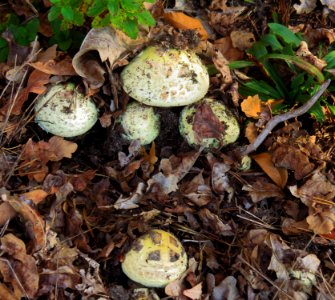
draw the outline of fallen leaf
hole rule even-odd
[[[0,195],[3,201],[11,205],[16,212],[22,217],[25,222],[26,229],[32,241],[32,251],[35,252],[41,249],[45,246],[46,242],[45,222],[36,210],[29,205],[28,203],[17,198],[17,197],[3,193]]]
[[[234,234],[232,227],[228,224],[225,224],[219,217],[219,216],[212,212],[208,209],[207,208],[203,208],[198,212],[199,218],[200,218],[204,228],[210,231],[212,231],[220,235],[225,236],[233,236]]]
[[[230,166],[227,164],[219,162],[215,162],[212,167],[211,181],[213,190],[216,193],[220,195],[224,194],[226,192],[229,194],[228,199],[229,201],[233,198],[235,191],[231,184],[229,177],[228,171],[230,170]]]
[[[229,61],[240,60],[243,58],[244,54],[244,52],[238,49],[233,47],[232,41],[230,37],[225,37],[215,40],[213,45],[215,50],[221,52],[222,55]]]
[[[20,199],[21,197],[23,201],[31,201],[36,205],[43,201],[48,195],[49,194],[45,191],[41,189],[37,189],[20,195]]]
[[[224,84],[231,84],[233,81],[231,74],[231,72],[229,66],[229,62],[220,51],[215,51],[212,57],[214,64],[217,70],[221,73],[222,77],[222,80]]]
[[[330,10],[335,11],[335,4],[333,0],[320,0],[322,4],[327,6]]]
[[[267,182],[265,178],[259,177],[253,184],[243,185],[242,190],[248,191],[251,198],[254,203],[256,203],[260,201],[268,198],[277,197],[283,197],[284,195],[283,191],[278,186],[271,183]]]
[[[33,68],[47,74],[54,75],[65,75],[69,76],[73,75],[77,75],[72,65],[72,61],[71,57],[67,56],[65,56],[62,60],[58,61],[52,59],[45,62],[38,61],[30,64]]]
[[[204,28],[200,20],[196,18],[193,18],[188,16],[182,12],[167,12],[165,13],[164,13],[163,17],[167,23],[168,23],[176,28],[185,30],[189,29],[198,31],[203,41],[204,40],[208,39],[208,34],[206,30]]]
[[[171,166],[171,160],[167,159],[162,159],[160,165],[160,169],[164,172],[160,172],[156,174],[150,179],[148,181],[148,189],[149,189],[156,184],[158,184],[162,190],[163,194],[168,194],[178,189],[178,182],[182,180],[184,177],[190,170],[200,155],[203,149],[199,149],[199,151],[194,151],[182,156],[181,160],[177,167],[173,169]]]
[[[3,277],[3,281],[11,284],[15,291],[14,294],[18,295],[18,289],[22,295],[31,298],[35,296],[38,291],[39,285],[39,275],[36,262],[34,258],[26,253],[26,248],[24,242],[16,237],[10,233],[0,238],[1,242],[1,251],[8,255],[8,259],[0,259],[0,271]],[[15,275],[14,277],[13,272]]]
[[[286,185],[288,178],[288,174],[287,169],[283,168],[279,168],[275,167],[272,161],[272,156],[269,152],[266,152],[258,154],[251,156],[262,169],[273,181],[275,183],[281,188],[283,189]]]
[[[48,172],[47,162],[52,161],[59,161],[64,158],[71,158],[73,153],[77,150],[77,144],[69,141],[64,140],[62,137],[57,136],[53,136],[48,142],[40,141],[36,143],[29,139],[23,149],[21,155],[21,159],[22,161],[18,168],[19,174],[21,176],[27,176],[31,179],[35,179],[38,183],[39,182],[43,181]]]
[[[237,280],[232,276],[227,276],[226,278],[219,283],[219,285],[215,286],[213,290],[213,300],[220,300],[224,299],[231,300],[235,300],[240,299],[240,296],[238,290],[236,286],[237,284]]]
[[[192,299],[196,300],[201,299],[202,291],[202,282],[200,282],[200,283],[196,285],[190,289],[187,289],[183,291],[183,295]]]
[[[248,49],[254,44],[256,40],[254,34],[250,32],[246,31],[236,30],[230,33],[230,39],[231,37],[233,47],[238,49],[242,51],[244,51]]]
[[[245,137],[248,139],[249,143],[253,143],[257,137],[257,128],[254,122],[249,122],[246,127],[245,132]]]
[[[196,137],[199,142],[206,138],[214,138],[219,139],[222,137],[222,133],[225,129],[225,126],[215,114],[212,110],[210,105],[205,103],[201,103],[197,108],[192,126],[192,128],[195,133]]]
[[[315,9],[317,5],[316,2],[318,1],[314,0],[300,0],[300,4],[294,4],[293,6],[297,13],[298,14],[307,14],[311,12]]]
[[[261,109],[261,100],[258,95],[253,95],[255,96],[249,96],[241,102],[241,110],[244,112],[247,117],[251,117],[257,119],[260,117]]]
[[[315,67],[321,71],[327,66],[327,62],[322,59],[319,58],[313,54],[312,54],[308,48],[308,44],[304,41],[303,40],[300,44],[300,45],[296,52],[296,55],[303,58],[308,62],[315,66]]]
[[[313,171],[315,166],[313,163],[310,163],[308,156],[301,151],[300,149],[290,145],[283,144],[275,148],[272,153],[272,160],[275,166],[285,168],[289,170],[293,170],[294,172],[295,179],[299,180],[303,178]]]
[[[30,93],[34,93],[39,95],[45,92],[47,89],[45,85],[49,83],[50,74],[47,74],[38,70],[33,70],[29,77],[26,87],[21,90],[17,97],[12,100],[8,102],[1,108],[0,113],[4,115],[8,113],[15,115],[20,115],[21,113],[22,107],[28,98]],[[14,101],[14,104],[11,102]]]
[[[4,202],[0,204],[0,224],[1,228],[3,226],[13,218],[15,217],[17,213],[16,212],[10,204],[6,202]]]

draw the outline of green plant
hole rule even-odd
[[[150,12],[146,10],[143,3],[148,2],[152,3],[155,0],[86,0],[82,1],[78,0],[49,0],[53,5],[50,10],[48,16],[49,21],[53,21],[62,18],[61,28],[64,30],[70,29],[74,26],[81,26],[88,20],[93,28],[111,25],[121,30],[134,39],[138,36],[139,29],[139,25],[151,26],[155,24],[155,21]]]
[[[7,29],[13,36],[16,43],[23,46],[28,46],[36,37],[39,27],[39,20],[36,18],[32,19],[25,23],[21,23],[19,18],[14,14],[9,13],[1,17],[0,28],[0,33],[4,33]],[[9,47],[7,42],[4,38],[0,37],[0,61],[2,62],[6,60],[8,55]]]
[[[251,75],[254,67],[260,68],[265,76],[264,80],[260,79],[253,79],[247,82],[242,83],[239,92],[244,96],[259,94],[261,99],[266,100],[270,98],[285,100],[283,104],[276,109],[281,110],[300,102],[303,103],[316,93],[324,81],[332,75],[328,71],[335,67],[335,51],[331,51],[323,58],[328,65],[321,71],[306,60],[296,55],[295,52],[298,48],[303,40],[300,35],[294,33],[286,27],[280,24],[274,23],[269,23],[269,33],[262,36],[247,52],[252,60],[248,61],[235,61],[230,64],[231,69],[250,67]],[[335,113],[335,107],[326,102],[325,97],[321,97],[319,101],[308,111],[320,122],[324,120],[324,115],[322,105],[326,105],[333,114]]]

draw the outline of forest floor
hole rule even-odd
[[[89,63],[74,67],[73,60],[90,28],[86,25],[73,29],[62,39],[54,34],[46,16],[50,3],[43,0],[34,8],[34,1],[9,1],[0,6],[0,15],[17,15],[25,37],[30,33],[26,23],[38,17],[38,33],[30,44],[20,46],[18,34],[4,29],[1,35],[9,46],[7,57],[0,65],[0,197],[1,254],[0,263],[0,299],[215,299],[335,299],[335,112],[334,83],[326,81],[334,76],[335,6],[332,1],[238,0],[158,1],[149,8],[156,20],[155,26],[140,33],[136,44],[116,34],[110,35],[115,52],[107,53],[103,45],[91,43],[96,50]],[[198,54],[210,73],[210,85],[207,96],[225,104],[240,124],[240,135],[236,142],[218,149],[206,150],[189,146],[179,133],[178,124],[182,107],[156,108],[161,120],[161,131],[154,143],[144,146],[135,141],[130,143],[122,136],[122,129],[116,120],[131,98],[122,90],[121,71],[141,50],[152,43],[174,48],[190,49]],[[129,279],[122,271],[121,263],[134,240],[153,229],[160,229],[173,233],[182,243],[188,258],[188,266],[182,277],[163,288],[146,288]],[[86,134],[72,138],[63,138],[43,131],[34,120],[34,103],[51,85],[73,81],[79,90],[90,96],[99,108],[99,120]],[[206,115],[196,125],[202,132],[217,137],[219,128],[212,115]],[[317,103],[302,112],[296,109],[313,101]],[[62,44],[64,51],[53,44],[52,38],[69,45]],[[258,145],[253,144],[261,132],[266,132]],[[79,76],[78,67],[87,77]],[[321,89],[320,95],[313,97]]]

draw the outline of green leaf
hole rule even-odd
[[[326,104],[327,106],[333,116],[335,116],[335,105],[331,105],[327,103]]]
[[[243,86],[247,87],[249,90],[253,92],[253,95],[257,94],[261,94],[265,95],[269,98],[275,99],[279,99],[282,97],[281,96],[276,89],[275,89],[270,85],[264,81],[260,80],[261,81],[253,80],[249,82],[243,84]]]
[[[30,20],[25,26],[28,34],[27,37],[28,41],[30,42],[34,40],[35,39],[39,29],[40,23],[38,19],[37,18]]]
[[[257,65],[254,62],[250,61],[231,61],[228,65],[231,70],[243,68],[253,66]]]
[[[256,42],[255,42],[251,48],[246,51],[251,54],[258,59],[259,59],[267,54],[268,54],[268,52],[263,42],[258,41]]]
[[[123,23],[121,28],[127,35],[133,39],[136,39],[139,31],[138,26],[136,21],[129,18],[127,18]]]
[[[269,62],[267,59],[262,59],[261,62],[264,68],[264,69],[268,74],[271,79],[275,84],[277,92],[280,94],[280,98],[286,98],[288,95],[289,94],[287,90],[286,86],[278,74],[275,69]]]
[[[48,19],[50,22],[57,19],[60,15],[61,11],[60,7],[56,6],[52,6],[49,11],[48,15]]]
[[[270,32],[275,34],[281,38],[287,44],[291,44],[295,47],[297,47],[300,45],[301,39],[296,36],[292,31],[285,26],[277,23],[269,23],[268,25],[270,29]]]
[[[309,111],[310,114],[314,116],[317,121],[321,123],[322,122],[325,120],[325,116],[323,112],[322,105],[321,107],[320,101],[317,101]]]
[[[74,13],[73,9],[69,6],[66,6],[61,8],[61,12],[65,20],[69,21],[73,21],[74,19]]]
[[[108,26],[111,22],[111,16],[108,12],[108,14],[106,14],[104,18],[100,21],[100,25],[103,27],[104,27]]]
[[[121,4],[121,5],[123,8],[125,10],[129,12],[137,12],[141,10],[141,5],[136,2],[138,1],[132,0],[120,0]]]
[[[106,8],[107,4],[105,0],[95,0],[91,6],[89,8],[87,12],[87,15],[91,17],[97,16],[101,14]]]
[[[323,57],[323,61],[324,59],[327,63],[326,69],[327,67],[327,69],[331,69],[335,67],[335,50],[334,50],[330,52],[325,56]]]
[[[77,26],[80,26],[84,24],[85,20],[82,12],[78,11],[74,11],[74,13],[73,24]]]
[[[284,48],[283,47],[278,40],[275,35],[271,34],[266,34],[261,37],[260,41],[264,43],[265,46],[270,46],[272,49],[272,51],[280,51]]]
[[[320,82],[324,82],[325,79],[323,74],[313,65],[309,63],[300,57],[282,54],[272,53],[274,54],[269,54],[263,57],[265,59],[280,59],[294,64],[303,70],[307,73],[313,75]]]
[[[149,11],[145,10],[141,12],[137,15],[139,24],[151,26],[154,26],[156,23],[155,19],[153,17]]]
[[[115,15],[117,14],[119,9],[119,5],[118,0],[109,0],[107,3],[107,7],[111,15]]]

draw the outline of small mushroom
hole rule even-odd
[[[134,241],[130,250],[125,255],[122,265],[122,270],[130,279],[147,287],[163,287],[180,277],[187,267],[187,256],[183,247],[179,240],[175,236],[168,232],[158,229],[154,229],[143,235]]]
[[[131,97],[140,102],[151,106],[164,107],[184,106],[201,100],[207,92],[209,87],[209,76],[206,68],[196,54],[190,51],[173,49],[166,49],[156,46],[150,46],[144,50],[127,65],[121,73],[121,77],[124,89]]]
[[[74,83],[68,83],[66,84],[58,84],[51,87],[46,94],[39,96],[35,105],[35,120],[42,129],[55,135],[63,137],[74,137],[85,133],[93,127],[98,118],[98,109],[90,97],[86,97],[76,89]]]
[[[155,113],[154,108],[135,101],[127,105],[124,113],[120,117],[120,121],[124,131],[123,137],[129,140],[134,140],[138,139],[142,145],[150,144],[154,139],[158,136],[160,128],[160,119],[159,115]]]
[[[214,149],[214,150],[235,142],[239,136],[240,132],[240,128],[236,119],[224,104],[213,99],[207,98],[195,104],[184,107],[181,113],[179,121],[179,127],[180,133],[190,146],[201,146],[208,150]]]

